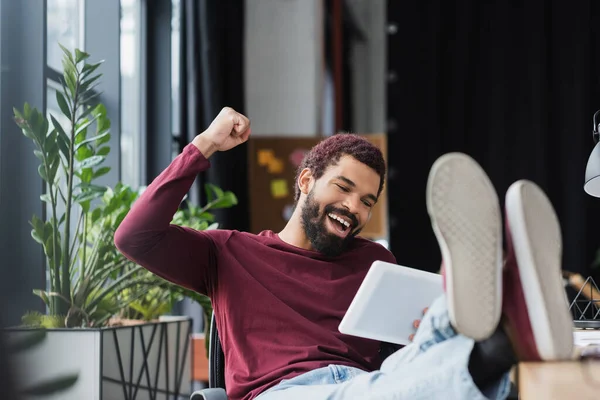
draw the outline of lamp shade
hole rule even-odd
[[[592,151],[588,160],[586,169],[585,178],[584,188],[585,192],[592,196],[596,197],[600,197],[600,142],[595,145]]]

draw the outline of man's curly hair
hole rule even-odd
[[[295,197],[294,198],[296,203],[300,196],[300,189],[297,184],[299,176],[302,170],[306,168],[310,169],[316,180],[322,177],[327,167],[336,164],[342,156],[348,155],[371,168],[379,174],[380,181],[377,198],[383,189],[386,171],[385,162],[382,153],[378,148],[363,137],[355,134],[345,133],[340,133],[332,136],[322,141],[313,147],[305,156],[296,173]]]

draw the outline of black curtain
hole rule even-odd
[[[180,95],[181,107],[181,137],[180,148],[188,143],[198,134],[205,130],[223,107],[228,106],[244,114],[244,82],[243,77],[244,55],[244,0],[182,0],[181,5],[181,91]],[[238,197],[238,204],[231,209],[215,210],[216,219],[221,228],[244,230],[249,230],[247,174],[247,145],[245,144],[226,152],[217,152],[210,158],[211,168],[200,176],[190,195],[191,200],[202,205],[206,203],[204,184],[209,183],[219,186],[224,190],[231,190]]]
[[[583,190],[584,170],[592,146],[592,115],[600,106],[600,65],[598,55],[600,51],[600,2],[593,0],[566,2],[561,0],[429,1],[412,0],[402,2],[388,1],[388,69],[396,73],[399,79],[388,84],[388,104],[390,172],[389,188],[391,227],[390,244],[399,262],[427,270],[438,270],[440,263],[440,253],[432,232],[425,205],[425,186],[430,166],[438,156],[451,151],[463,151],[474,157],[488,172],[502,200],[509,185],[517,179],[529,179],[540,185],[548,194],[556,209],[562,225],[564,248],[564,269],[587,274],[600,242],[600,200],[589,197]]]

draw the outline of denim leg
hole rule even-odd
[[[348,367],[332,366],[316,370],[284,382],[259,396],[259,400],[298,400],[308,398],[318,400],[375,399],[388,400],[452,399],[463,400],[506,399],[510,389],[510,382],[507,374],[494,385],[481,392],[474,383],[468,371],[470,354],[474,344],[473,340],[457,334],[450,324],[444,296],[432,305],[423,319],[412,343],[387,358],[380,369],[369,373]]]
[[[439,296],[429,308],[421,321],[412,343],[393,354],[388,357],[384,362],[381,369],[391,371],[397,368],[401,365],[411,361],[416,357],[428,350],[431,346],[454,337],[458,335],[451,325],[447,311],[446,296]]]
[[[457,382],[459,386],[455,388],[464,394],[464,399],[505,399],[510,391],[510,379],[507,373],[496,384],[486,388],[481,392],[474,383],[468,370],[468,366],[471,352],[475,343],[474,340],[458,334],[450,323],[445,296],[440,296],[430,307],[421,322],[412,343],[388,357],[382,365],[381,372],[397,374],[401,372],[403,376],[408,376],[407,380],[413,380],[412,374],[418,375],[422,371],[432,370],[432,366],[442,368],[451,368],[458,371]]]

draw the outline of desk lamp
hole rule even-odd
[[[597,122],[597,117],[600,113],[600,109],[593,115],[593,139],[596,144],[592,151],[588,160],[585,175],[585,179],[584,188],[585,192],[594,197],[600,197],[600,131],[600,127]]]

